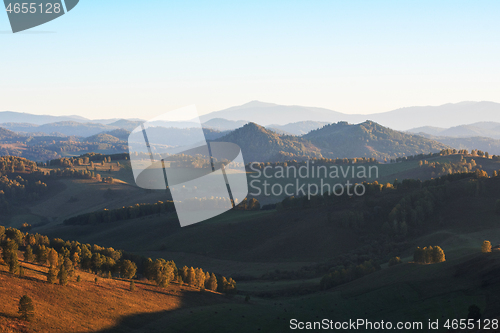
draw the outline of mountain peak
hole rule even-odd
[[[257,100],[253,100],[240,106],[240,108],[253,107],[251,108],[260,107],[266,107],[275,106],[278,104],[263,102]]]

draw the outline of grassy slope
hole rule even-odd
[[[23,329],[27,332],[91,332],[119,325],[122,319],[131,315],[174,311],[202,307],[207,305],[233,303],[238,301],[231,301],[216,293],[208,292],[202,293],[198,290],[184,285],[172,284],[164,289],[145,283],[136,281],[136,292],[129,292],[129,282],[120,280],[99,278],[98,285],[94,283],[95,275],[77,271],[77,275],[81,275],[82,281],[77,283],[74,276],[67,286],[51,285],[46,282],[47,267],[27,263],[23,263],[25,273],[25,277],[13,276],[7,272],[5,266],[0,266],[0,332],[16,331]],[[24,293],[33,299],[36,311],[36,316],[32,323],[27,324],[17,319],[17,308],[19,300]],[[128,324],[139,328],[143,323],[141,319],[136,319]]]
[[[151,322],[145,325],[142,331],[177,332],[253,332],[257,331],[272,332],[288,332],[290,319],[296,318],[302,321],[318,321],[326,318],[338,321],[361,318],[373,321],[380,320],[396,322],[401,321],[421,321],[425,324],[430,319],[439,319],[443,325],[445,319],[466,318],[468,306],[476,303],[482,310],[485,317],[497,316],[500,286],[498,275],[500,268],[500,252],[488,254],[478,253],[434,265],[425,265],[405,264],[387,268],[366,277],[338,287],[330,291],[303,296],[264,299],[252,298],[248,304],[221,304],[213,305],[208,308],[189,311],[184,310],[170,313],[159,313],[150,317]],[[124,328],[120,325],[112,329],[100,332],[119,332]],[[136,332],[131,329],[124,332]],[[447,331],[442,329],[437,332]]]

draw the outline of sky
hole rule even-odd
[[[333,1],[179,1],[81,0],[77,7],[60,18],[22,33],[12,34],[6,12],[0,14],[0,111],[13,111],[37,114],[78,115],[93,119],[110,118],[149,118],[180,107],[195,104],[201,114],[219,110],[256,100],[278,104],[322,107],[345,113],[375,113],[415,105],[437,105],[467,101],[500,101],[500,1]]]

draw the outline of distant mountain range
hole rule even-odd
[[[373,157],[381,159],[438,151],[447,147],[459,149],[480,149],[500,156],[500,104],[491,102],[466,102],[437,106],[404,108],[388,112],[368,115],[351,115],[320,108],[280,105],[255,101],[249,103],[200,116],[207,140],[226,140],[239,144],[245,152],[245,156],[251,160],[265,161],[315,157],[339,158],[352,157]],[[76,152],[85,149],[111,150],[116,149],[122,151],[126,148],[129,133],[145,121],[138,119],[103,119],[91,120],[78,116],[43,116],[12,112],[0,112],[0,145],[13,141],[33,148],[35,143],[56,142],[51,151],[57,154],[58,149],[65,152],[75,150],[73,142],[79,142]],[[156,121],[148,124],[150,141],[157,137],[173,146],[191,143],[193,128],[201,126],[195,121]],[[4,146],[3,153],[11,151]],[[45,150],[43,159],[49,155]],[[18,151],[25,149],[17,145]]]
[[[0,123],[28,123],[37,125],[41,125],[49,123],[65,121],[87,122],[91,120],[89,120],[83,117],[75,115],[69,116],[61,116],[41,115],[37,115],[26,113],[7,111],[3,111],[5,112],[0,112]]]
[[[479,122],[468,125],[464,125],[448,128],[442,128],[427,126],[414,128],[407,131],[415,134],[422,133],[437,136],[442,136],[459,138],[474,137],[480,136],[483,137],[487,137],[495,139],[500,139],[500,123],[494,122]]]
[[[350,123],[359,123],[369,120],[376,122],[384,126],[397,130],[407,130],[411,128],[433,125],[432,126],[445,128],[478,122],[500,122],[500,103],[488,102],[464,102],[453,104],[446,104],[439,106],[423,106],[403,108],[387,112],[364,115],[360,114],[347,114],[322,108],[298,106],[288,106],[253,101],[246,104],[207,114],[200,117],[203,123],[215,118],[221,118],[234,121],[245,120],[268,126],[273,124],[284,125],[291,123],[307,121],[336,123],[340,121],[346,121]]]
[[[422,127],[431,134],[436,135],[433,131],[470,124],[486,123],[491,122],[500,123],[500,103],[488,102],[469,102],[451,103],[438,106],[417,106],[403,108],[387,112],[368,114],[347,114],[323,108],[298,106],[289,106],[253,101],[248,103],[203,115],[199,118],[205,128],[210,128],[222,131],[237,129],[250,121],[283,132],[299,135],[306,133],[319,123],[336,123],[340,121],[345,121],[355,124],[370,120],[396,130],[414,130]],[[0,113],[0,126],[6,128],[5,123],[19,123],[35,125],[42,125],[65,122],[92,123],[108,126],[108,130],[119,128],[131,130],[145,120],[138,119],[100,119],[92,120],[79,116],[61,116],[39,115],[6,111]],[[154,126],[185,128],[194,127],[198,124],[194,121],[174,122],[164,122],[153,123]],[[301,123],[301,126],[289,126],[293,123]],[[285,125],[289,128],[281,128]]]

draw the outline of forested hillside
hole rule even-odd
[[[304,135],[304,138],[310,141],[317,147],[321,149],[322,155],[329,158],[344,157],[350,158],[357,157],[374,157],[380,160],[388,159],[397,157],[431,153],[447,148],[444,144],[420,136],[407,134],[389,129],[371,121],[368,121],[360,124],[353,125],[343,122],[328,125]]]

